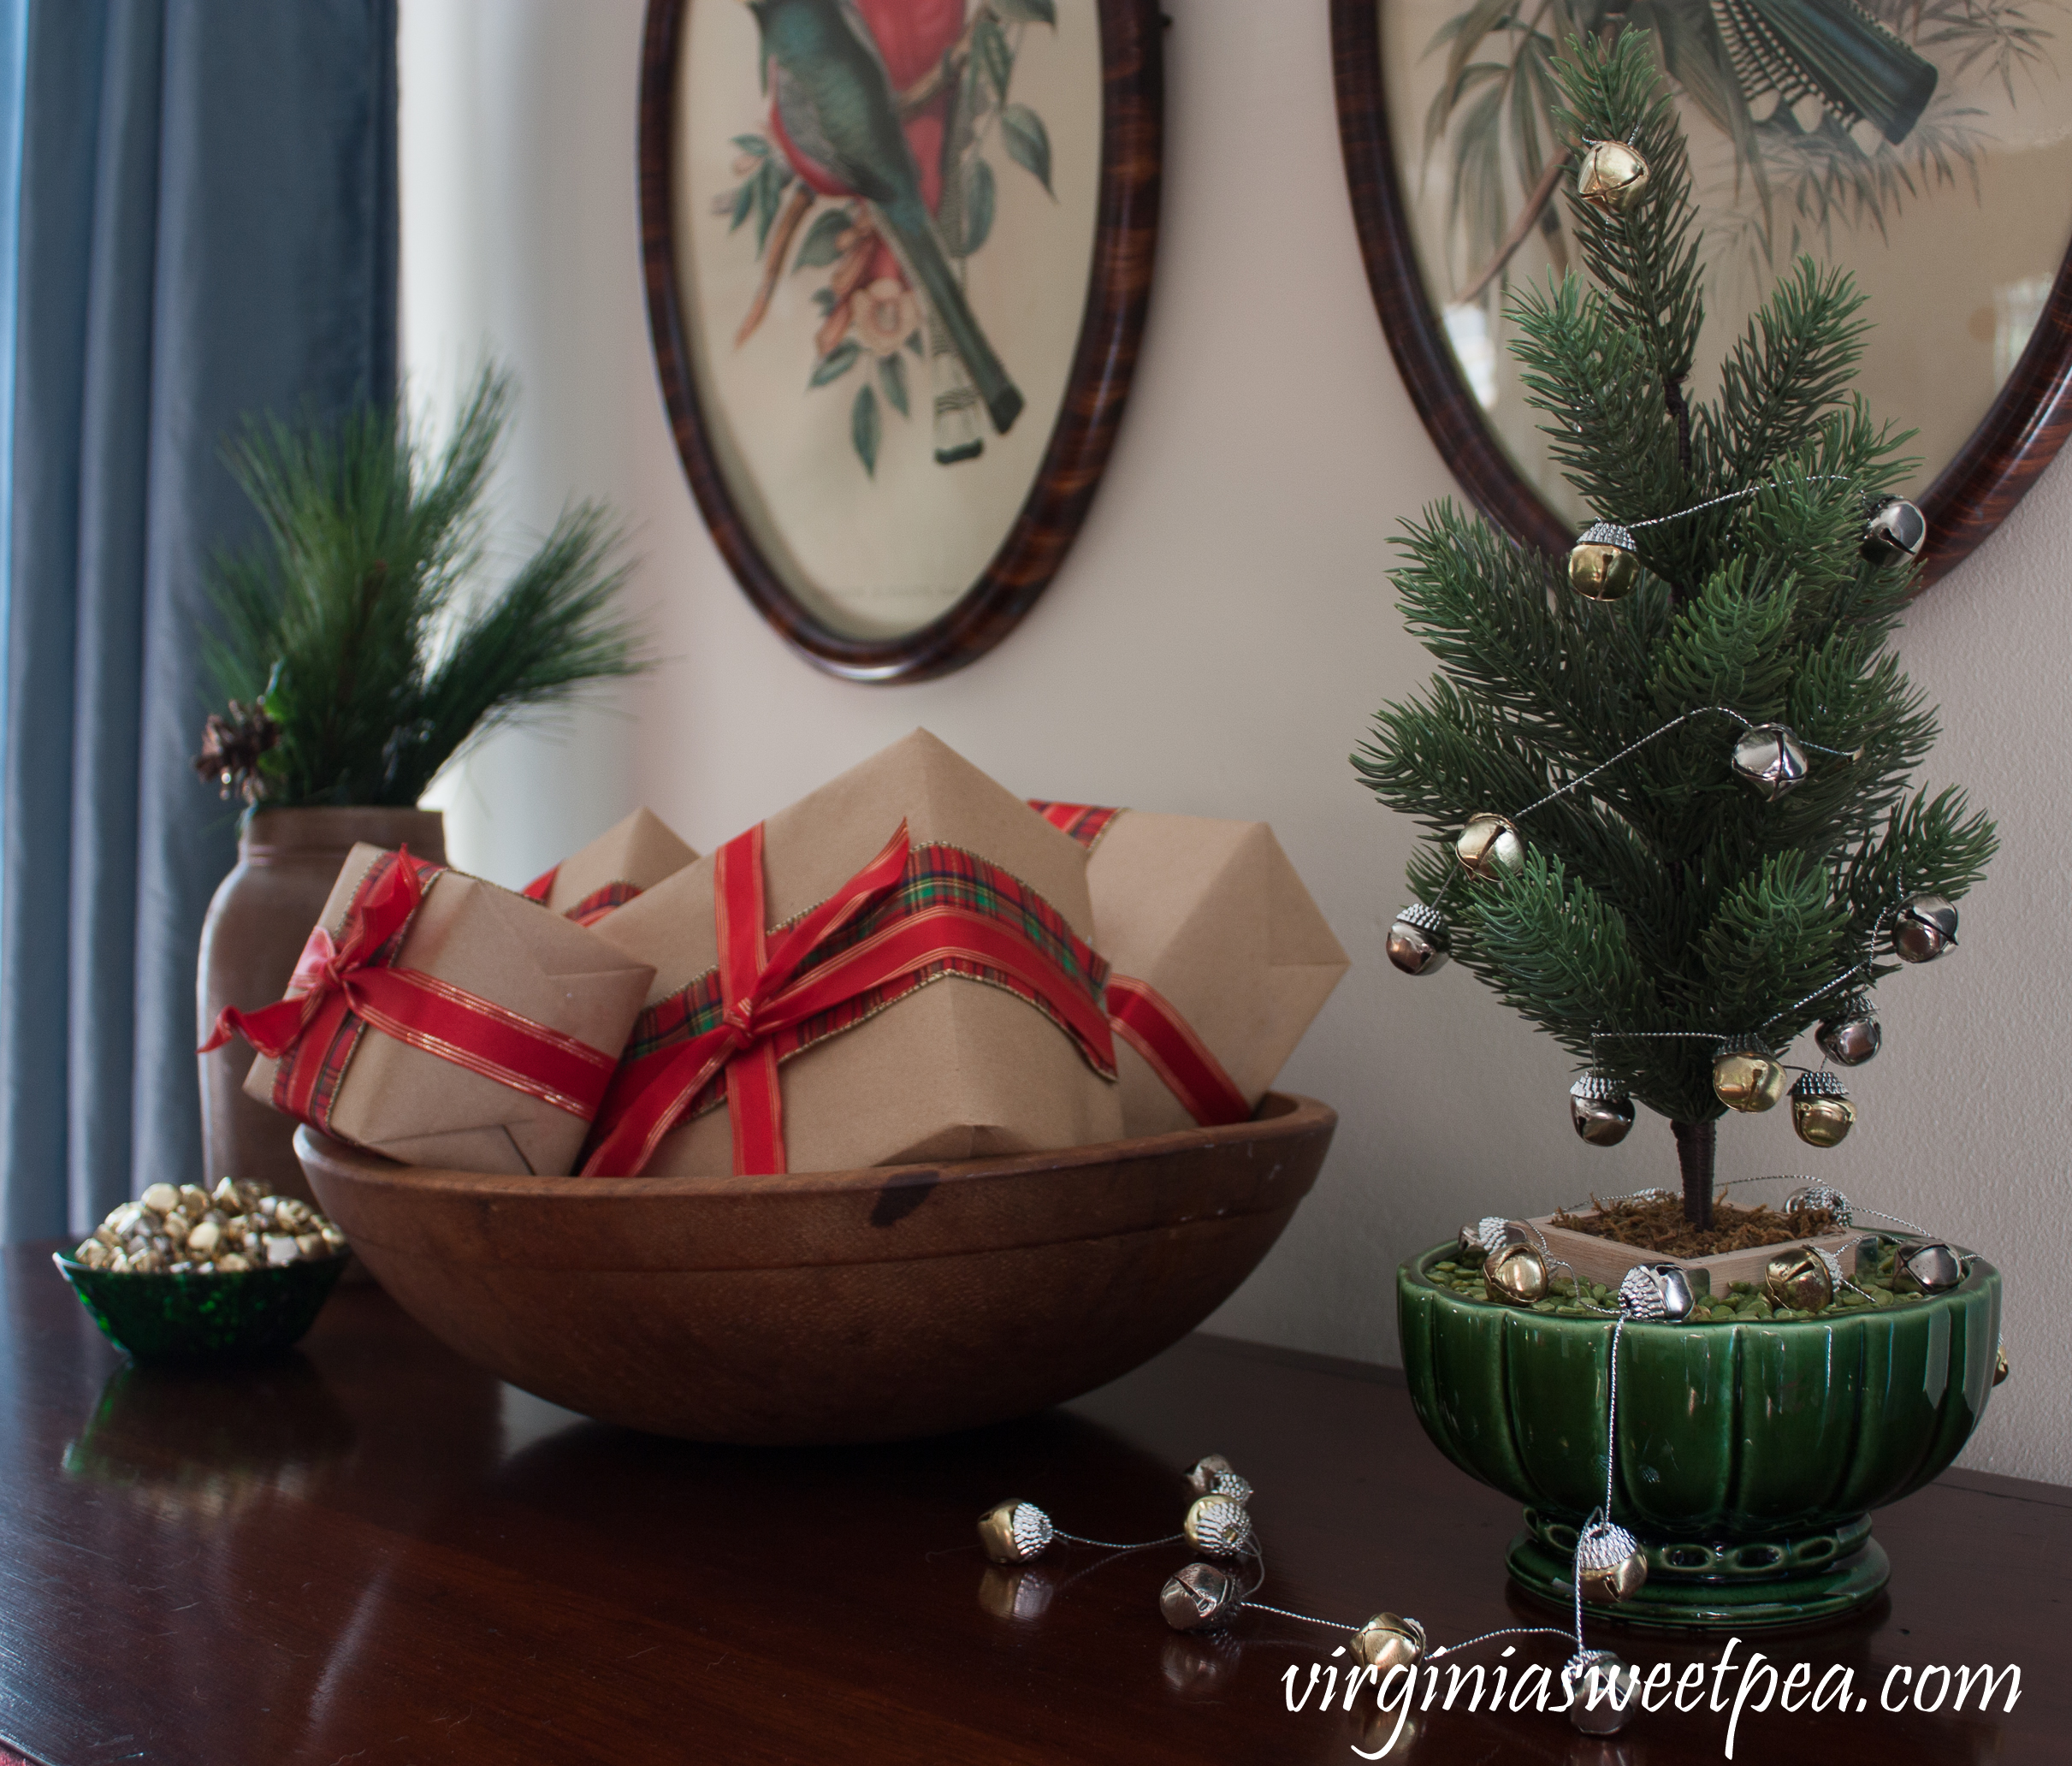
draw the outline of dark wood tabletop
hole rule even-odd
[[[128,1366],[102,1340],[38,1247],[0,1258],[0,1739],[44,1766],[140,1761],[210,1766],[436,1763],[1174,1763],[1347,1762],[1387,1741],[1394,1716],[1287,1707],[1284,1673],[1325,1660],[1343,1635],[1252,1611],[1221,1642],[1170,1633],[1154,1605],[1162,1579],[1190,1556],[1177,1545],[1121,1556],[1060,1546],[1018,1578],[986,1565],[973,1532],[977,1513],[1008,1495],[1039,1502],[1065,1530],[1121,1541],[1172,1532],[1185,1504],[1180,1468],[1216,1449],[1250,1478],[1270,1576],[1260,1600],[1347,1622],[1382,1608],[1418,1615],[1437,1643],[1549,1618],[1507,1587],[1501,1562],[1518,1510],[1439,1457],[1391,1372],[1198,1336],[1087,1399],[1020,1423],[940,1440],[866,1449],[755,1450],[693,1446],[593,1424],[501,1384],[450,1354],[370,1285],[340,1289],[298,1353],[242,1371],[184,1372]],[[1639,1714],[1613,1743],[1582,1738],[1562,1715],[1437,1710],[1413,1717],[1390,1759],[1621,1766],[1722,1758],[1741,1664],[1750,1656],[1851,1668],[1861,1711],[1742,1714],[1733,1757],[1765,1763],[2072,1761],[2072,1646],[2067,1633],[2072,1490],[1957,1473],[1876,1518],[1895,1567],[1888,1599],[1851,1623],[1740,1640],[1720,1685],[1730,1710]],[[1896,1668],[2021,1668],[2014,1710],[1915,1712]],[[1590,1638],[1638,1663],[1718,1662],[1726,1639],[1678,1641],[1593,1622]],[[1506,1666],[1562,1659],[1556,1639],[1524,1638]]]

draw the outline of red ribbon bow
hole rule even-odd
[[[611,1055],[424,972],[379,963],[379,953],[407,924],[423,898],[425,880],[441,869],[413,858],[404,849],[376,861],[355,892],[337,941],[320,925],[311,932],[283,999],[252,1012],[226,1006],[199,1053],[211,1052],[237,1034],[279,1064],[274,1102],[290,1115],[324,1129],[329,1111],[316,1100],[324,1053],[354,1017],[408,1045],[589,1121],[603,1101],[615,1065]]]
[[[1054,1011],[1076,1040],[1112,1072],[1112,1038],[1099,1004],[1023,935],[1006,924],[951,903],[923,906],[801,972],[834,934],[873,908],[903,881],[910,852],[908,828],[903,821],[886,846],[832,897],[797,922],[769,949],[764,927],[763,831],[761,824],[722,846],[714,856],[715,915],[723,1016],[710,1031],[623,1064],[602,1109],[594,1151],[583,1167],[584,1175],[638,1175],[666,1135],[716,1075],[725,1070],[736,1175],[782,1173],[787,1169],[777,1065],[785,1032],[860,995],[951,958],[978,963],[1010,978]]]

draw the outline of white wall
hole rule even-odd
[[[1401,629],[1383,573],[1397,521],[1453,488],[1391,364],[1363,278],[1339,165],[1325,8],[1244,0],[1169,0],[1167,180],[1154,310],[1126,424],[1098,501],[1059,579],[1001,649],[956,676],[915,688],[850,686],[797,661],[750,609],[708,541],[676,462],[648,359],[634,211],[634,109],[640,0],[404,0],[406,351],[423,389],[446,384],[485,347],[518,368],[526,396],[503,487],[512,519],[543,527],[571,492],[608,495],[633,516],[666,667],[558,740],[503,738],[442,787],[458,858],[506,881],[521,881],[643,800],[703,850],[920,723],[1021,793],[1270,820],[1356,963],[1283,1078],[1341,1110],[1338,1142],[1318,1187],[1261,1271],[1213,1320],[1215,1328],[1347,1356],[1392,1361],[1394,1263],[1481,1212],[1517,1213],[1675,1176],[1668,1129],[1649,1118],[1614,1153],[1583,1149],[1566,1125],[1568,1061],[1454,969],[1412,983],[1380,955],[1412,831],[1358,789],[1346,761],[1373,708],[1425,679],[1428,661]],[[1844,1148],[1817,1156],[1774,1117],[1726,1126],[1722,1176],[1818,1169],[1854,1197],[1986,1249],[2009,1274],[2006,1338],[2015,1368],[1965,1459],[1970,1466],[2072,1483],[2072,1346],[2045,1301],[2069,1246],[2062,1201],[2071,1114],[2060,1034],[2072,957],[2072,789],[2063,708],[2072,644],[2072,469],[2060,469],[1909,623],[1907,659],[1945,719],[1932,776],[1966,783],[1999,815],[2007,847],[1987,886],[1965,904],[1962,952],[1882,989],[1886,1052],[1859,1076],[1860,1125]]]

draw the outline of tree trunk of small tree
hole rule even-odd
[[[1684,1218],[1698,1228],[1708,1228],[1712,1223],[1712,1204],[1717,1139],[1717,1122],[1710,1120],[1698,1123],[1672,1122],[1672,1126],[1677,1146],[1682,1181]]]

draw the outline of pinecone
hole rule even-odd
[[[228,714],[210,714],[206,721],[201,750],[191,763],[201,779],[219,783],[219,797],[228,799],[234,789],[248,805],[258,803],[265,787],[259,772],[260,757],[280,743],[281,730],[257,701],[247,708],[234,699],[228,702]]]

